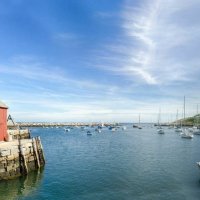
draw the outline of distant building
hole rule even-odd
[[[0,141],[4,141],[7,140],[8,136],[7,131],[7,111],[8,107],[1,101],[0,102]]]

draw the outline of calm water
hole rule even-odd
[[[101,133],[95,133],[91,136],[86,136],[86,130],[74,129],[67,133],[61,128],[48,129],[36,128],[32,129],[32,136],[40,135],[43,143],[47,163],[43,171],[34,172],[24,177],[7,182],[7,181],[0,182],[0,200],[18,199],[29,200],[42,200],[46,199],[51,200],[65,200],[134,200],[144,200],[148,199],[157,200],[200,200],[200,169],[197,168],[196,161],[200,161],[200,137],[196,136],[191,140],[183,139],[176,133],[172,130],[166,128],[166,135],[160,135],[156,133],[156,129],[147,127],[140,130],[129,127],[125,131],[119,130],[115,132],[111,132],[105,128]]]

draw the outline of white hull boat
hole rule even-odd
[[[157,131],[158,134],[164,134],[164,130],[161,128],[160,127]]]
[[[182,138],[191,139],[193,138],[193,134],[187,130],[186,129],[184,130],[183,131],[181,135]]]

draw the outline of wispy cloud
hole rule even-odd
[[[9,76],[9,75],[13,75],[16,77],[20,77],[16,80],[19,82],[21,81],[19,80],[24,78],[28,80],[39,81],[51,83],[56,83],[60,85],[63,89],[65,87],[82,88],[82,90],[87,89],[95,90],[93,89],[105,90],[112,93],[113,91],[117,89],[117,86],[113,85],[107,86],[106,84],[102,84],[95,81],[91,79],[90,80],[82,79],[74,77],[70,76],[66,70],[61,67],[55,66],[51,66],[51,67],[47,64],[38,60],[33,58],[33,57],[20,56],[14,58],[11,63],[4,65],[0,64],[0,73]]]
[[[69,32],[77,29],[65,29],[56,25],[48,34],[48,40],[46,44],[47,54],[43,51],[31,51],[38,48],[38,46],[26,50],[40,57],[25,55],[11,57],[9,61],[5,57],[0,64],[0,86],[2,98],[6,100],[11,112],[20,120],[43,120],[90,121],[102,119],[106,121],[137,121],[140,112],[144,121],[151,121],[151,116],[155,120],[160,106],[165,120],[171,113],[174,117],[177,109],[182,110],[182,96],[187,95],[187,113],[194,114],[195,107],[200,101],[199,97],[192,99],[200,89],[199,81],[200,71],[200,60],[199,56],[200,46],[200,29],[199,14],[200,4],[199,0],[143,0],[139,1],[125,0],[120,13],[118,9],[109,13],[102,8],[102,12],[92,13],[87,13],[89,24],[95,28],[94,33],[76,28],[81,32]],[[106,34],[102,34],[104,25],[111,26]],[[57,61],[57,65],[52,64],[50,60]],[[55,48],[53,52],[47,50],[49,48]],[[51,53],[58,50],[58,54]],[[53,59],[45,60],[49,56]],[[76,48],[71,51],[75,44]]]
[[[200,23],[195,18],[194,13],[198,14],[197,8],[200,8],[200,3],[198,0],[186,1],[173,1],[171,0],[167,1],[155,0],[151,1],[147,0],[145,1],[141,1],[139,6],[137,7],[130,1],[127,2],[122,13],[122,17],[123,21],[121,27],[125,36],[121,35],[118,44],[114,43],[106,46],[109,51],[106,62],[108,67],[104,69],[123,75],[134,81],[142,82],[151,85],[167,85],[179,82],[188,82],[192,81],[196,78],[196,73],[200,74],[200,70],[198,66],[200,62],[196,53],[192,54],[195,49],[199,49],[198,45],[200,38]],[[113,58],[109,60],[109,56],[115,57],[112,55],[116,55],[117,59],[115,61]],[[105,61],[105,57],[101,58]]]

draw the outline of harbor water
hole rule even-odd
[[[200,200],[200,168],[197,167],[196,162],[200,160],[200,136],[196,136],[192,139],[184,139],[172,129],[165,128],[165,134],[161,135],[156,133],[156,129],[147,124],[141,129],[132,128],[132,125],[127,125],[127,130],[120,128],[113,132],[104,127],[101,133],[95,132],[95,128],[88,128],[92,133],[91,137],[87,135],[87,129],[74,128],[67,132],[62,128],[32,128],[32,136],[40,135],[43,144],[46,160],[46,164],[44,168],[39,171],[32,172],[27,176],[18,178],[14,180],[0,182],[0,200],[20,199],[25,200],[119,200]]]

